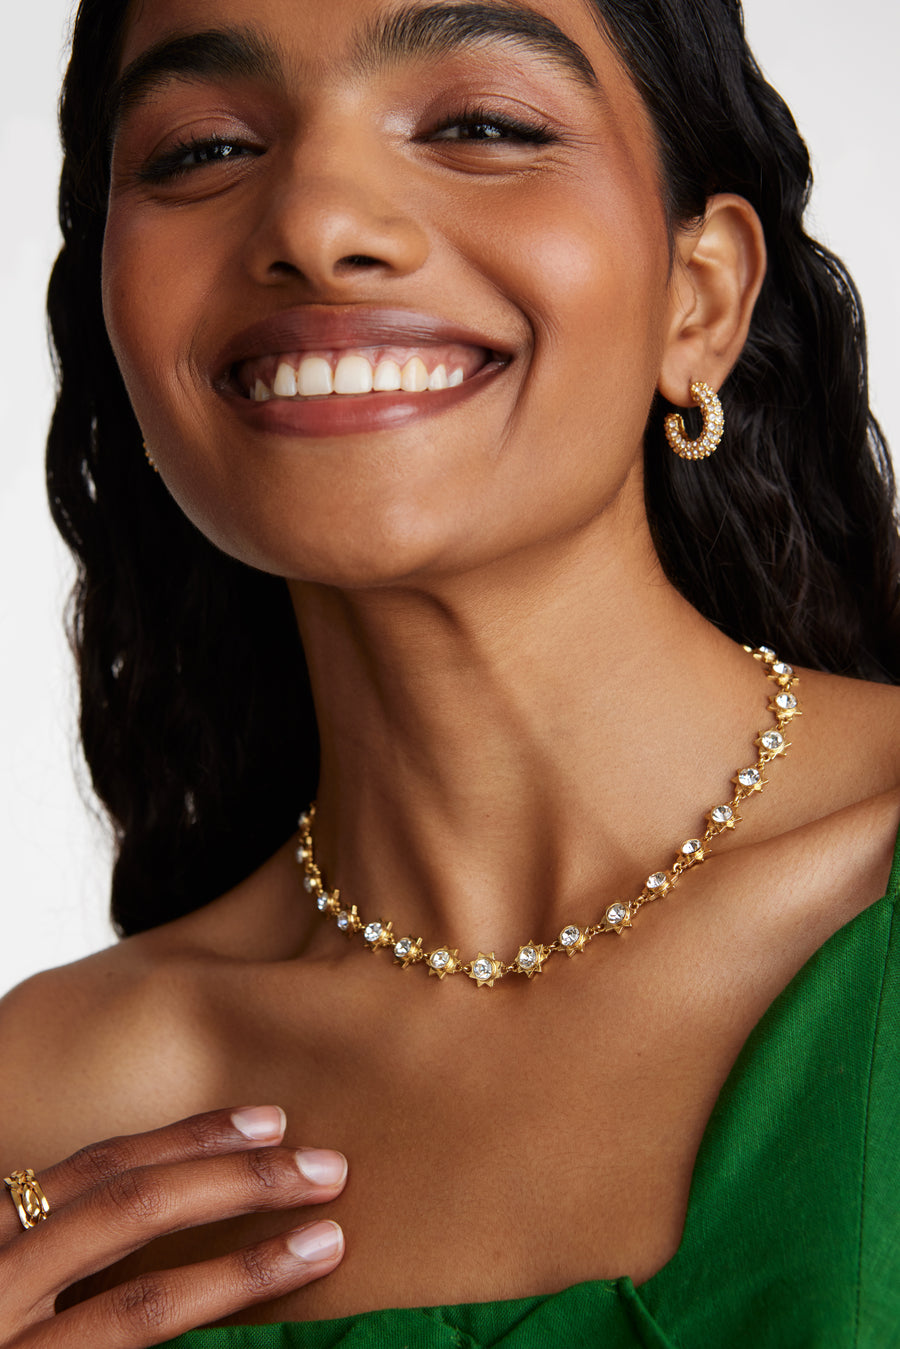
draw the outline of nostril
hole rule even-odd
[[[270,273],[278,275],[287,275],[292,277],[296,277],[300,275],[299,268],[292,263],[285,261],[274,261],[269,268]]]
[[[365,255],[348,255],[338,261],[337,266],[339,269],[362,268],[374,267],[383,265],[383,261],[373,257]]]

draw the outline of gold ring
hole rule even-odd
[[[9,1177],[4,1178],[4,1183],[9,1189],[23,1228],[30,1229],[48,1216],[50,1209],[47,1199],[32,1169],[14,1170]]]

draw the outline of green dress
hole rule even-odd
[[[547,1296],[468,1305],[382,1310],[324,1321],[195,1330],[168,1343],[178,1349],[466,1349],[594,1346],[611,1349],[900,1349],[900,932],[893,916],[900,900],[900,837],[886,896],[836,933],[805,965],[753,1029],[721,1093],[698,1152],[682,1246],[666,1266],[638,1288],[628,1279],[588,1281]]]

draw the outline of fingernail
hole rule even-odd
[[[266,1107],[247,1108],[234,1112],[231,1116],[232,1124],[244,1137],[256,1141],[278,1138],[282,1135],[286,1126],[286,1115],[280,1107]]]
[[[343,1182],[347,1173],[347,1160],[341,1153],[329,1150],[309,1149],[302,1149],[295,1152],[295,1159],[299,1170],[306,1179],[317,1185],[332,1186]]]
[[[289,1251],[297,1258],[309,1263],[331,1259],[343,1249],[343,1233],[338,1224],[330,1221],[324,1221],[308,1227],[294,1231],[288,1235],[287,1244]]]

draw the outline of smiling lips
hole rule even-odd
[[[245,396],[257,403],[274,399],[309,399],[335,395],[350,396],[383,392],[421,393],[457,387],[482,369],[492,357],[486,349],[456,343],[407,346],[391,345],[298,352],[267,356],[241,362],[235,373]]]
[[[213,388],[253,432],[291,439],[320,439],[393,430],[460,406],[489,386],[513,361],[512,349],[501,350],[487,334],[439,315],[369,305],[301,305],[269,315],[228,339],[213,364]]]

